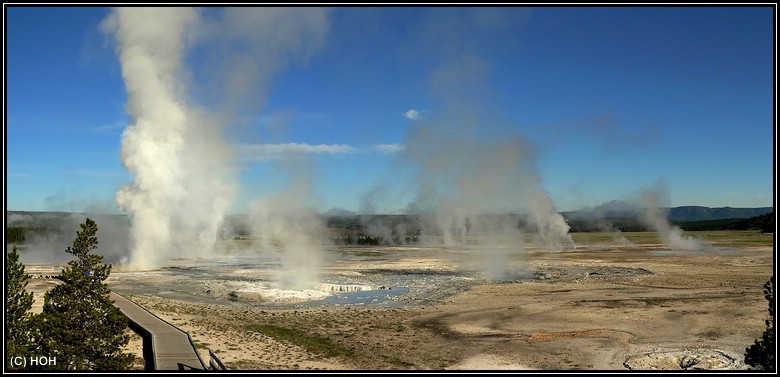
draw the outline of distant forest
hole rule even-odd
[[[774,211],[763,215],[752,217],[748,219],[730,219],[703,221],[692,221],[679,224],[682,229],[690,231],[705,230],[759,230],[763,233],[774,233],[775,225]]]
[[[740,218],[688,221],[670,221],[670,224],[674,225],[685,231],[704,231],[727,230],[755,230],[764,233],[773,233],[775,228],[775,223],[774,212],[768,213],[746,219]],[[649,231],[650,229],[638,219],[633,217],[612,217],[610,218],[604,218],[598,222],[592,220],[594,219],[571,218],[567,218],[567,221],[570,226],[570,232],[595,232],[613,230],[618,230],[624,232],[634,232]],[[605,227],[605,225],[611,226],[611,229]]]
[[[746,209],[691,207],[679,207],[669,210],[669,223],[685,231],[746,230],[759,231],[763,233],[773,233],[775,228],[774,208]],[[394,240],[402,242],[415,242],[422,226],[420,217],[412,215],[347,215],[322,216],[326,226],[332,231],[334,240],[348,239],[380,242],[370,228],[377,225],[397,230],[402,223],[407,240]],[[7,211],[6,244],[22,244],[31,237],[64,233],[63,227],[76,213]],[[580,212],[561,213],[566,220],[572,233],[585,232],[634,232],[651,231],[636,214],[616,213],[611,216],[598,217],[594,215]],[[247,215],[231,215],[226,219],[224,237],[241,236],[249,236],[251,232],[246,220]],[[695,212],[694,218],[723,216],[727,214],[740,215],[757,211],[765,213],[747,218],[715,218],[688,221],[674,220],[673,217],[684,218]],[[104,221],[108,223],[129,225],[129,218],[124,215],[99,215],[96,221],[101,225]],[[532,229],[523,215],[495,215],[511,217],[512,221],[517,221],[518,229]]]

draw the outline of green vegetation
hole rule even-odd
[[[774,212],[754,217],[741,221],[736,224],[732,226],[725,227],[725,229],[742,230],[751,230],[749,229],[759,230],[763,233],[773,233],[775,228]]]
[[[775,301],[774,284],[774,275],[764,285],[764,295],[768,302],[768,309],[770,318],[765,321],[766,328],[760,340],[755,340],[754,344],[746,349],[745,355],[745,364],[750,366],[754,369],[761,370],[765,370],[774,372],[776,368],[775,361],[775,349],[774,308]]]
[[[299,346],[305,349],[309,352],[322,355],[326,357],[348,356],[353,352],[332,342],[328,339],[323,337],[308,334],[300,330],[282,327],[266,324],[250,324],[246,326],[246,330],[260,333],[278,340]]]
[[[670,223],[684,231],[707,231],[732,230],[759,231],[763,233],[772,233],[774,229],[774,212],[746,219],[742,218],[721,219],[693,221],[671,221]],[[592,232],[604,232],[607,228],[623,232],[646,232],[651,230],[647,225],[643,224],[640,219],[631,217],[581,218],[575,217],[566,218],[571,233]]]
[[[754,230],[763,233],[773,233],[775,224],[774,219],[774,212],[773,212],[745,219],[725,219],[701,221],[675,222],[675,225],[686,231],[702,231],[725,230]]]
[[[25,228],[16,226],[17,227],[8,227],[6,233],[7,235],[6,242],[14,244],[14,245],[24,243],[25,239]]]
[[[571,233],[590,232],[602,232],[607,230],[605,229],[612,229],[623,232],[644,232],[650,230],[639,219],[628,217],[583,218],[582,218],[565,217]]]
[[[25,271],[25,266],[19,260],[19,255],[15,244],[12,252],[7,254],[6,267],[6,277],[5,331],[6,343],[6,357],[23,357],[30,354],[31,342],[30,320],[31,316],[29,312],[33,302],[33,294],[25,291],[28,277]],[[6,360],[8,365],[13,369],[19,366]]]
[[[6,243],[21,245],[33,238],[40,237],[48,237],[53,234],[61,235],[62,231],[61,227],[72,214],[64,212],[36,212],[14,211],[6,212],[7,217],[12,214],[19,215],[22,219],[9,220],[6,229]]]
[[[135,355],[122,352],[129,341],[127,319],[114,304],[105,281],[110,273],[112,266],[100,263],[103,257],[91,253],[97,246],[97,224],[87,217],[71,246],[65,250],[76,257],[62,273],[64,283],[56,286],[45,294],[43,309],[40,314],[30,316],[29,311],[32,301],[32,294],[24,292],[24,280],[26,276],[18,261],[15,246],[6,266],[6,274],[12,294],[7,295],[6,326],[10,318],[13,324],[10,331],[15,342],[7,343],[9,350],[8,357],[27,357],[32,355],[45,357],[48,361],[42,365],[26,365],[26,369],[63,370],[125,370],[132,367]]]
[[[763,233],[757,230],[718,230],[716,231],[683,231],[682,236],[695,238],[715,247],[770,247],[774,245],[774,238],[772,233]],[[621,244],[627,241],[635,245],[645,244],[660,244],[661,242],[657,232],[586,232],[582,233],[571,233],[572,238],[576,245],[601,244]]]
[[[733,227],[740,223],[744,221],[744,219],[720,219],[716,220],[691,221],[687,222],[674,222],[673,224],[677,226],[686,231],[711,231],[722,230],[728,228]]]
[[[656,232],[646,232],[593,232],[571,233],[572,239],[577,245],[614,243],[624,243],[627,241],[636,244],[650,244],[661,243],[661,240]]]
[[[45,237],[51,234],[58,234],[62,232],[59,228],[51,226],[32,226],[29,225],[25,226],[11,226],[6,228],[6,243],[23,245],[29,238],[33,238],[36,236],[40,236]]]
[[[684,236],[689,236],[706,242],[714,246],[727,247],[749,247],[772,246],[774,245],[773,233],[763,233],[757,230],[719,230],[717,231],[688,231],[684,232]]]
[[[58,236],[63,234],[62,229],[55,227],[17,226],[6,227],[6,244],[12,244],[23,245],[36,238],[41,238],[45,239],[54,235]]]

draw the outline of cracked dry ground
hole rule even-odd
[[[658,244],[622,249],[572,251],[556,253],[535,253],[524,262],[536,277],[500,283],[478,282],[464,290],[420,304],[392,308],[350,307],[281,307],[224,305],[183,301],[136,294],[128,297],[189,333],[206,361],[212,348],[229,369],[256,370],[496,370],[564,370],[747,369],[743,362],[744,349],[761,337],[768,312],[762,286],[774,272],[772,247],[734,249],[716,253],[690,252],[658,253]],[[398,268],[398,264],[389,262],[380,268]]]

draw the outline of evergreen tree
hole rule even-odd
[[[125,332],[128,326],[127,319],[114,304],[110,296],[110,291],[105,281],[111,270],[111,265],[101,264],[102,256],[89,253],[97,247],[98,241],[96,235],[98,228],[93,220],[87,218],[71,247],[66,248],[66,252],[76,257],[63,272],[62,277],[64,282],[47,292],[44,297],[43,311],[37,319],[39,332],[36,337],[39,354],[56,358],[56,365],[47,365],[52,369],[83,370],[122,370],[131,368],[135,355],[123,352],[123,347],[129,343],[129,337]]]
[[[774,289],[774,275],[764,285],[764,296],[769,302],[769,312],[770,318],[765,321],[766,327],[761,340],[755,340],[753,345],[746,349],[745,355],[745,363],[755,369],[771,371],[775,371],[776,367],[775,362],[775,342],[774,311],[775,298]]]
[[[12,252],[7,254],[5,270],[6,291],[5,318],[6,358],[13,357],[27,357],[30,351],[31,317],[30,311],[33,301],[33,294],[25,290],[27,283],[28,276],[23,263],[19,262],[19,256],[16,245],[13,246]],[[7,362],[7,365],[14,366],[13,364]]]

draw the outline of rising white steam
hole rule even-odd
[[[573,248],[574,243],[568,232],[570,228],[566,221],[555,209],[552,202],[547,193],[540,189],[537,189],[530,194],[529,201],[531,223],[535,225],[537,229],[536,234],[541,244],[552,250],[559,250]]]
[[[130,254],[127,263],[127,269],[146,269],[159,267],[173,256],[203,257],[212,253],[226,212],[231,204],[237,185],[237,168],[228,143],[223,136],[225,120],[248,106],[253,109],[261,105],[272,74],[282,69],[292,60],[305,59],[321,43],[328,20],[321,9],[230,8],[218,10],[200,10],[182,7],[168,8],[114,8],[101,26],[114,37],[128,97],[127,108],[132,121],[122,136],[121,157],[124,166],[133,175],[133,182],[121,188],[115,197],[119,208],[127,212],[131,219]],[[188,52],[195,50],[202,59],[202,66],[194,67],[186,65]],[[210,76],[199,82],[197,72],[207,72]],[[228,109],[231,113],[219,112],[217,108]],[[212,86],[220,90],[204,90]]]
[[[682,229],[669,223],[665,209],[668,204],[668,190],[663,182],[659,180],[652,188],[644,190],[641,195],[644,211],[642,219],[645,224],[657,232],[662,243],[666,246],[674,250],[686,250],[695,251],[705,249],[705,245],[695,238],[683,236]]]
[[[185,84],[182,79],[182,61],[186,51],[185,36],[198,22],[198,14],[190,8],[116,8],[103,25],[115,35],[118,54],[128,96],[127,109],[133,122],[123,133],[121,148],[122,163],[133,175],[134,182],[121,188],[116,197],[118,207],[131,215],[130,255],[126,266],[130,269],[145,269],[158,267],[170,257],[179,255],[204,256],[212,250],[225,212],[232,200],[233,186],[228,176],[231,159],[227,145],[220,135],[220,128],[188,103]]]
[[[535,163],[535,150],[533,144],[514,131],[516,126],[502,119],[484,99],[486,67],[482,60],[472,57],[468,57],[434,75],[434,90],[443,100],[443,109],[425,120],[412,124],[407,132],[406,147],[402,153],[414,166],[419,167],[417,195],[409,210],[428,214],[445,245],[464,244],[467,236],[478,230],[495,229],[496,224],[482,224],[485,214],[503,214],[529,211],[531,223],[535,226],[545,246],[556,250],[572,244],[564,218],[554,208],[552,202],[540,185],[541,181]],[[517,219],[505,218],[514,223],[498,228],[519,231]]]
[[[507,214],[528,213],[529,226],[545,249],[559,250],[573,246],[565,219],[555,210],[551,200],[540,185],[541,181],[535,163],[535,149],[532,143],[516,132],[517,125],[503,119],[493,105],[486,100],[486,64],[480,58],[466,57],[433,74],[434,93],[442,100],[441,108],[431,112],[430,116],[410,124],[405,139],[405,149],[399,153],[416,170],[414,191],[417,195],[405,211],[422,217],[420,241],[451,246],[477,245],[474,250],[485,273],[496,279],[511,274],[506,270],[507,250],[514,252],[523,249],[524,240],[519,217]]]
[[[293,175],[290,186],[278,194],[256,200],[252,205],[249,217],[252,233],[256,235],[255,245],[262,254],[280,259],[280,266],[274,279],[279,288],[299,290],[312,289],[318,281],[321,267],[324,260],[324,246],[327,242],[327,230],[323,220],[314,209],[307,205],[307,201],[314,196],[310,170],[305,160],[286,161],[285,169]]]

